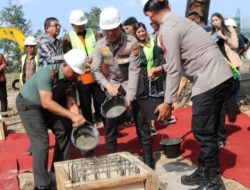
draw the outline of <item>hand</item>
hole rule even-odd
[[[151,79],[160,74],[163,72],[162,69],[162,67],[160,66],[156,67],[154,67],[148,71],[148,75],[149,79]]]
[[[216,32],[218,36],[224,40],[227,40],[227,36],[224,35],[221,30],[219,30]]]
[[[5,69],[7,66],[6,64],[2,64],[1,66],[0,64],[0,69],[1,71]]]
[[[118,94],[118,89],[114,86],[110,84],[109,83],[106,87],[107,92],[113,97],[113,96],[117,96]]]
[[[80,114],[76,114],[74,112],[71,118],[73,124],[71,125],[74,127],[78,127],[82,125],[86,122],[86,119]]]
[[[158,116],[157,121],[161,121],[161,122],[165,120],[166,119],[170,118],[172,114],[172,104],[167,103],[163,103],[159,105],[158,105],[156,109],[155,110],[156,115],[158,112]]]

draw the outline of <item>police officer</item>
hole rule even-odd
[[[150,130],[149,123],[144,116],[141,108],[138,103],[139,96],[144,92],[143,79],[139,76],[140,68],[140,48],[136,39],[132,36],[122,32],[121,23],[121,16],[117,9],[113,7],[108,7],[101,12],[100,19],[100,28],[105,32],[105,37],[97,42],[93,58],[92,68],[96,79],[107,92],[111,96],[117,96],[118,92],[126,95],[127,103],[132,112],[135,123],[139,141],[142,147],[144,162],[152,168],[154,168],[154,165],[152,151],[152,145],[150,135]],[[106,120],[105,125],[106,153],[112,153],[116,152],[117,140],[117,124],[113,123],[109,120]]]
[[[86,56],[86,62],[88,69],[81,76],[80,74],[80,79],[78,83],[78,89],[79,93],[80,105],[82,113],[89,122],[93,123],[94,119],[92,115],[92,98],[94,102],[95,114],[95,121],[101,120],[100,106],[105,97],[105,96],[99,85],[95,80],[92,75],[92,73],[90,69],[95,45],[96,44],[97,34],[93,29],[87,28],[85,27],[88,21],[86,16],[82,10],[78,9],[71,11],[69,19],[73,29],[72,31],[65,35],[62,43],[64,54],[73,48],[76,49],[80,49]]]
[[[192,124],[192,130],[196,139],[199,141],[201,151],[198,163],[198,169],[190,175],[181,177],[181,183],[188,185],[199,185],[198,189],[215,190],[225,190],[225,186],[220,176],[219,161],[219,149],[217,145],[217,132],[220,121],[220,115],[223,105],[227,99],[232,90],[234,82],[231,71],[224,59],[216,44],[212,41],[210,36],[204,30],[189,19],[177,16],[170,11],[168,0],[143,0],[143,11],[152,21],[160,24],[159,41],[164,52],[166,63],[163,67],[154,68],[149,72],[149,76],[151,77],[162,72],[167,72],[166,83],[165,98],[164,103],[160,104],[156,109],[159,114],[158,120],[162,120],[171,115],[172,109],[172,103],[177,100],[177,92],[182,71],[192,83],[192,99],[193,103]]]
[[[74,49],[64,55],[65,61],[61,64],[55,64],[49,65],[41,69],[37,72],[25,83],[16,99],[16,105],[25,129],[27,133],[32,146],[33,168],[35,186],[35,190],[43,189],[44,190],[51,190],[51,184],[48,171],[48,163],[49,141],[48,129],[51,129],[55,136],[55,147],[51,171],[53,168],[53,163],[55,162],[69,159],[71,143],[70,136],[71,138],[72,125],[78,126],[84,124],[85,119],[79,112],[75,97],[75,90],[74,81],[77,79],[78,75],[84,73],[85,61],[85,55],[80,50]]]

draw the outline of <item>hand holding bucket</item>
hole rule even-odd
[[[125,98],[122,94],[118,94],[118,95],[113,97],[111,96],[106,97],[106,98],[101,106],[101,113],[103,117],[113,122],[117,125],[123,124],[127,119],[127,110],[128,106],[127,102]]]
[[[71,135],[71,140],[74,146],[78,149],[84,154],[94,149],[99,143],[99,134],[98,130],[89,122],[87,120],[84,124],[76,128],[73,128]]]

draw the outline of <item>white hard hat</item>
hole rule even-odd
[[[31,45],[36,46],[37,44],[37,42],[35,38],[36,37],[30,36],[26,38],[24,42],[24,45]]]
[[[116,8],[112,7],[110,7],[103,9],[103,10],[100,15],[100,20],[99,24],[101,29],[104,30],[110,30],[118,27],[121,23],[121,17],[119,12]]]
[[[83,11],[76,9],[78,10],[75,10],[71,11],[69,19],[69,22],[72,24],[76,25],[80,26],[78,25],[83,25],[87,24],[88,21],[86,16]]]
[[[225,20],[225,25],[230,26],[237,27],[237,23],[234,19],[230,18],[229,18]]]
[[[64,53],[64,58],[66,62],[71,68],[75,73],[79,74],[83,74],[85,70],[85,59],[86,57],[82,50],[78,49],[72,49],[69,51],[65,54]]]

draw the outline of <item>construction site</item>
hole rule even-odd
[[[243,35],[240,28],[241,22],[239,12],[234,18],[215,13],[210,17],[210,0],[186,0],[185,17],[174,17],[168,0],[142,0],[140,4],[141,10],[149,20],[154,32],[149,34],[145,26],[134,17],[129,17],[126,21],[122,20],[119,10],[111,6],[103,9],[93,8],[98,14],[94,16],[77,9],[71,11],[69,21],[72,27],[72,32],[64,31],[64,37],[58,38],[61,27],[58,18],[48,17],[44,22],[44,32],[34,35],[28,34],[17,26],[0,26],[0,100],[1,104],[0,121],[0,190],[7,190],[118,190],[230,190],[250,190],[250,172],[248,154],[250,143],[250,44],[247,35]],[[169,42],[175,41],[178,45],[170,47]],[[94,18],[98,18],[97,26],[93,26]],[[217,64],[227,63],[221,67]],[[131,25],[133,32],[129,33]]]

